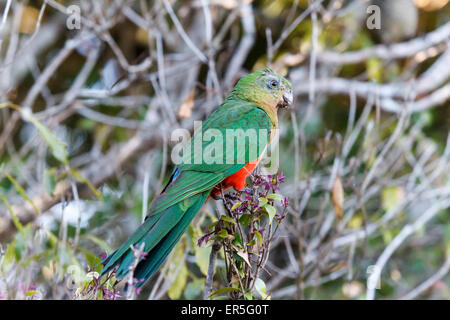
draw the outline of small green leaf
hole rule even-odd
[[[393,208],[398,204],[402,202],[405,197],[405,193],[402,187],[392,186],[388,187],[386,187],[382,190],[381,195],[382,205],[383,209],[387,211]]]
[[[180,298],[184,290],[188,275],[188,271],[185,263],[183,262],[182,266],[181,266],[176,278],[173,282],[172,285],[168,291],[168,295],[170,299],[175,300]]]
[[[259,244],[261,245],[263,241],[262,238],[262,236],[260,232],[256,230],[254,233],[257,239]]]
[[[248,300],[255,300],[251,292],[250,291],[246,291],[248,292],[245,292],[245,298]]]
[[[22,225],[17,217],[14,213],[12,208],[5,196],[1,195],[0,194],[0,199],[4,202],[7,208],[10,213],[13,223],[17,229],[18,230],[19,230],[21,234],[25,235],[25,233]]]
[[[186,299],[191,300],[198,299],[203,296],[202,295],[204,286],[204,279],[196,279],[188,283],[184,291],[184,295]]]
[[[369,80],[376,80],[376,82],[380,82],[382,77],[383,69],[383,65],[380,59],[378,58],[370,58],[366,60],[366,66]]]
[[[16,190],[26,201],[30,203],[34,210],[40,214],[41,212],[40,210],[34,203],[26,194],[25,191],[18,183],[13,177],[6,172],[2,171],[14,186]]]
[[[212,297],[213,297],[213,296],[225,293],[236,291],[241,291],[237,288],[229,287],[226,287],[222,288],[214,292],[209,296]]]
[[[34,290],[29,290],[31,291],[27,291],[26,296],[27,297],[29,297],[39,293],[38,291]]]
[[[202,247],[194,246],[196,262],[201,272],[205,275],[207,275],[209,264],[209,259],[211,251],[211,247]]]
[[[280,202],[283,198],[282,196],[278,194],[273,193],[266,196],[268,197],[266,198],[274,200],[280,200]]]
[[[222,215],[221,218],[222,221],[227,222],[228,222],[234,225],[236,223],[234,219],[230,217]]]
[[[23,109],[19,106],[9,102],[5,102],[0,104],[0,109],[7,107],[11,108],[20,112],[24,119],[32,123],[37,129],[42,138],[46,141],[52,151],[53,156],[58,160],[64,164],[68,164],[68,154],[66,148],[66,144],[57,138],[55,134],[46,127],[34,117],[32,113],[28,111]]]
[[[103,240],[93,235],[89,234],[85,234],[84,237],[90,240],[96,244],[107,253],[109,254],[110,253],[113,251],[111,247]]]
[[[53,193],[55,189],[57,183],[55,175],[55,170],[53,169],[46,169],[44,172],[44,186],[46,190],[46,191],[49,195],[53,195]]]
[[[218,232],[218,236],[221,238],[226,238],[228,237],[228,233],[226,229],[222,229]]]
[[[234,235],[234,237],[233,244],[239,247],[242,247],[242,240],[241,236],[237,231]]]
[[[272,206],[268,204],[267,203],[264,207],[269,216],[269,224],[271,224],[273,219],[274,218],[276,213],[276,209]]]
[[[64,164],[68,164],[68,154],[66,148],[66,144],[56,137],[56,135],[34,117],[31,113],[22,111],[24,109],[19,109],[25,119],[32,123],[37,129],[42,138],[46,141],[50,148],[54,157],[58,160]]]
[[[213,229],[214,229],[214,228],[218,222],[219,221],[214,221],[209,227],[208,225],[207,231],[209,231]]]
[[[3,260],[1,266],[3,272],[7,272],[15,265],[14,263],[16,260],[15,248],[16,246],[16,240],[13,240],[7,247],[6,252],[3,257]]]
[[[77,171],[73,169],[70,169],[70,172],[72,175],[78,182],[86,184],[89,188],[100,201],[103,201],[103,197],[101,193],[97,190],[89,180],[83,176]]]
[[[266,290],[266,285],[264,281],[259,278],[258,277],[255,281],[255,288],[259,295],[264,299],[268,298],[268,296]]]
[[[251,220],[251,216],[248,214],[244,214],[239,218],[239,223],[240,221],[241,225],[246,226],[250,225]]]
[[[259,202],[259,207],[262,207],[268,203],[268,199],[265,197],[260,197],[258,198]]]
[[[54,250],[52,249],[48,249],[46,250],[41,252],[37,254],[30,256],[25,259],[25,261],[20,264],[20,267],[27,267],[32,261],[36,261],[41,258],[43,257],[54,253]]]
[[[184,237],[184,240],[178,243],[175,248],[171,260],[167,263],[169,263],[170,268],[168,268],[167,277],[171,282],[172,280],[172,285],[168,291],[168,295],[172,300],[179,299],[182,294],[186,284],[188,276],[188,272],[186,264],[184,260],[184,253],[186,249],[186,240]]]
[[[242,203],[241,202],[237,202],[232,206],[231,211],[233,211],[239,207],[239,205],[240,207]]]

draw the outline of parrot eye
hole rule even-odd
[[[277,80],[273,79],[268,81],[268,86],[270,89],[274,89],[278,88],[279,83],[278,82]]]

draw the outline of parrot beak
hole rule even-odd
[[[281,108],[286,108],[293,104],[293,94],[292,90],[288,88],[289,89],[286,89],[283,95],[283,100],[281,101],[280,102],[278,106]]]

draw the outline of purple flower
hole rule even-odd
[[[201,246],[203,242],[207,243],[209,240],[209,239],[212,234],[212,232],[210,233],[208,233],[199,238],[197,243],[198,247],[202,247]]]
[[[117,293],[114,291],[116,290],[112,291],[105,288],[102,288],[103,292],[104,295],[106,299],[111,299],[120,298],[121,296]]]
[[[277,176],[277,180],[278,184],[284,183],[286,177],[281,173],[280,172]]]
[[[278,223],[282,223],[281,222],[285,217],[285,215],[282,215],[277,213],[275,216],[275,220],[276,219]]]
[[[252,194],[247,190],[249,189],[245,189],[244,192],[244,199],[247,200],[252,200],[253,198],[253,194]]]
[[[262,177],[258,175],[255,175],[253,181],[253,185],[257,186],[261,185],[262,181]]]
[[[269,180],[265,180],[262,182],[263,188],[264,186],[265,191],[269,191],[273,186],[272,182],[270,180],[268,181]]]

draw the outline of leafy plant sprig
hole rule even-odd
[[[205,242],[212,245],[212,249],[205,291],[205,299],[226,293],[232,299],[243,299],[252,300],[257,298],[270,299],[270,295],[267,293],[266,286],[260,275],[262,269],[270,275],[268,271],[264,268],[268,258],[271,244],[286,214],[289,200],[279,194],[279,184],[283,183],[285,178],[282,174],[264,176],[255,173],[251,177],[251,187],[241,192],[222,194],[222,199],[226,214],[222,216],[208,227],[206,234],[198,240],[199,247]],[[223,247],[225,264],[227,284],[211,294],[212,281],[217,253]]]

